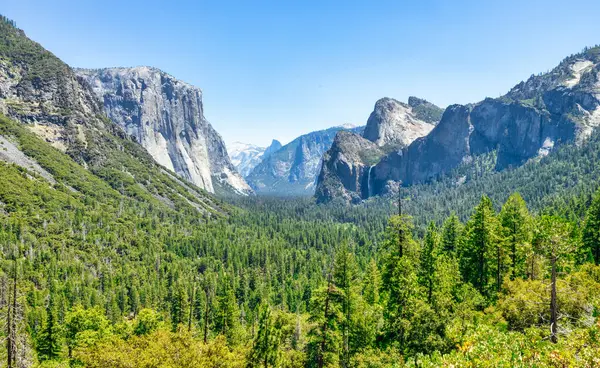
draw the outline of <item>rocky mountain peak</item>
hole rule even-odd
[[[386,97],[377,101],[375,105],[374,110],[369,117],[363,136],[364,138],[373,142],[389,151],[405,147],[417,138],[426,135],[430,132],[434,125],[420,119],[410,105],[391,98]]]
[[[228,151],[232,162],[238,171],[244,178],[248,176],[256,166],[282,147],[281,143],[274,138],[268,147],[262,147],[252,144],[237,142],[228,145]]]
[[[271,154],[282,148],[282,146],[281,142],[275,139],[273,139],[270,145],[266,148],[264,152],[264,156],[268,157]]]
[[[319,201],[334,198],[342,198],[347,201],[356,202],[373,194],[372,178],[374,166],[385,154],[378,145],[354,133],[346,131],[339,131],[336,135],[332,147],[324,154],[321,170],[318,177],[315,195]]]

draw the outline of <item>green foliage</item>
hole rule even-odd
[[[374,199],[355,207],[342,204],[316,205],[311,199],[237,198],[230,205],[181,180],[154,163],[149,155],[102,115],[81,124],[87,144],[73,143],[65,155],[21,125],[0,115],[0,134],[51,175],[51,181],[32,169],[0,161],[0,318],[10,323],[13,340],[0,331],[1,339],[14,341],[20,366],[143,367],[231,367],[254,366],[308,367],[469,366],[597,366],[600,353],[599,296],[600,193],[593,197],[599,177],[600,134],[595,131],[584,146],[566,145],[547,156],[514,169],[492,174],[495,152],[480,156],[446,177],[400,190],[411,216],[389,216],[396,210],[388,198]],[[46,83],[70,76],[68,66],[27,38],[4,17],[0,21],[0,61],[25,70],[23,83]],[[58,106],[60,116],[73,115],[68,103]],[[10,110],[25,110],[19,103],[7,101]],[[7,358],[6,343],[0,347],[0,358]],[[597,55],[597,48],[585,51]]]
[[[498,286],[501,281],[502,271],[502,265],[504,261],[504,255],[501,248],[501,240],[499,237],[499,224],[491,201],[487,196],[483,196],[480,203],[475,209],[470,219],[465,228],[465,239],[459,252],[461,261],[460,266],[464,279],[471,283],[479,292],[489,297],[493,296],[493,291],[498,291]]]
[[[307,367],[337,367],[340,361],[339,356],[343,349],[343,338],[340,330],[344,320],[344,316],[342,306],[343,295],[341,290],[334,283],[330,275],[326,286],[320,288],[315,291],[311,303],[309,323],[313,324],[308,334],[309,341],[307,346],[308,354]]]
[[[525,203],[520,194],[516,193],[511,195],[500,211],[499,217],[502,227],[502,234],[505,243],[504,248],[508,253],[509,259],[510,275],[511,279],[518,277],[524,277],[526,273],[526,261],[531,255],[532,221]]]
[[[62,349],[62,331],[61,327],[58,323],[56,316],[57,313],[55,303],[55,292],[52,287],[50,290],[48,305],[46,309],[46,320],[38,337],[36,347],[39,359],[42,360],[51,360],[59,357]]]
[[[596,265],[600,264],[600,190],[595,195],[589,208],[586,215],[584,225],[582,231],[583,250],[585,259],[594,261]]]
[[[279,332],[273,325],[270,308],[264,304],[259,312],[259,325],[258,332],[253,344],[248,360],[248,367],[276,367],[279,359],[279,347],[280,339]]]
[[[133,331],[135,335],[139,336],[143,335],[147,335],[157,330],[162,324],[162,316],[154,310],[146,308],[141,310],[138,316],[137,315],[135,326]]]

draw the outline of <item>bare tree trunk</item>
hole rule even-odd
[[[516,227],[516,223],[513,218],[513,232],[512,236],[511,253],[512,269],[511,276],[511,280],[514,280],[516,275]]]
[[[196,286],[195,287],[195,282],[194,280],[194,284],[192,287],[192,291],[189,305],[190,305],[189,315],[188,322],[188,332],[190,332],[192,327],[192,323],[194,307]]]
[[[206,303],[204,317],[204,329],[203,340],[205,344],[207,343],[208,331],[208,323],[209,307],[210,301],[209,296],[210,292],[208,286],[207,285],[205,289],[206,297]]]
[[[9,303],[7,313],[7,321],[6,323],[7,329],[6,333],[7,337],[6,341],[7,359],[7,368],[13,368],[13,364],[14,358],[12,353],[13,351],[13,346],[12,335],[13,337],[12,328],[12,305],[9,299]]]
[[[550,312],[551,317],[550,321],[551,325],[550,324],[551,334],[550,339],[552,343],[557,343],[557,331],[558,327],[557,320],[557,301],[556,278],[556,255],[552,254],[551,262],[552,266],[551,271],[551,289]]]
[[[16,345],[16,335],[17,337],[16,328],[17,298],[17,261],[15,256],[13,268],[12,287],[12,299],[13,300],[9,301],[7,317],[7,338],[6,342],[7,354],[7,368],[14,368],[16,364],[16,356],[17,352]]]
[[[402,225],[402,201],[400,197],[400,190],[399,188],[398,209],[398,214],[400,222],[399,223],[398,245],[399,249],[399,257],[403,257],[403,237],[404,237]]]
[[[500,246],[497,246],[497,291],[499,292],[501,289],[501,251]]]

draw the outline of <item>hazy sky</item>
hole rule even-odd
[[[289,0],[265,1],[119,1],[1,0],[0,13],[11,18],[30,36],[72,66],[95,67],[151,65],[203,89],[206,117],[228,142],[236,140],[265,145],[273,138],[286,142],[303,133],[345,123],[364,124],[377,98],[387,96],[405,100],[412,94],[442,105],[473,102],[502,94],[515,84],[535,73],[549,70],[564,57],[587,46],[600,43],[600,1],[526,1],[425,1],[293,1]]]

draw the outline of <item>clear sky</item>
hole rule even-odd
[[[461,1],[457,0],[379,1],[275,0],[271,1],[185,0],[176,1],[2,0],[0,13],[13,19],[30,36],[72,66],[95,67],[151,65],[203,89],[206,117],[228,142],[236,140],[265,145],[273,138],[286,142],[303,133],[345,123],[364,124],[377,98],[387,96],[403,100],[414,94],[442,106],[479,101],[487,96],[496,97],[532,74],[549,70],[565,56],[600,42],[600,0],[553,0]]]

